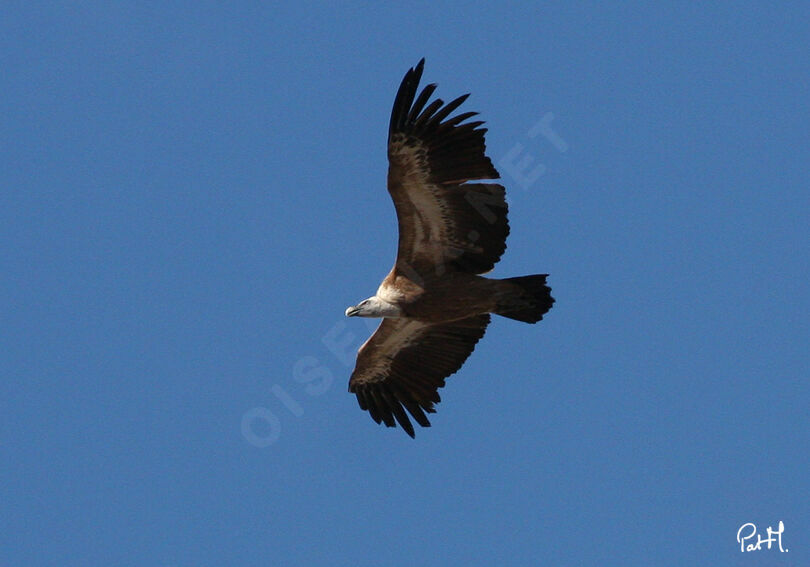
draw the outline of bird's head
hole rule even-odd
[[[358,304],[347,308],[344,314],[348,317],[356,316],[361,317],[398,317],[402,314],[400,308],[376,296],[373,296],[362,301]]]

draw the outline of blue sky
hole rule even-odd
[[[122,3],[7,6],[0,9],[0,318],[0,565],[465,565],[810,565],[810,425],[810,324],[809,28],[807,7],[601,6],[414,4],[407,8],[369,4],[286,6],[198,3]],[[557,304],[536,327],[498,318],[463,369],[449,380],[432,426],[411,438],[373,423],[346,391],[355,349],[371,332],[365,321],[343,318],[344,308],[372,294],[394,260],[397,222],[385,186],[387,120],[403,72],[425,56],[425,77],[445,100],[472,91],[464,109],[480,111],[488,126],[488,152],[502,173],[511,206],[509,247],[493,276],[549,273]],[[762,532],[781,521],[786,554],[774,549],[741,554],[735,535],[749,521]]]

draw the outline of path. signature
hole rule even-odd
[[[769,526],[767,529],[767,538],[763,538],[761,534],[757,534],[757,528],[755,524],[751,523],[746,523],[741,526],[737,533],[737,541],[740,545],[740,551],[745,552],[756,551],[762,549],[762,544],[767,542],[767,549],[771,549],[772,543],[778,543],[779,552],[786,552],[789,550],[782,547],[782,535],[784,531],[784,523],[780,520],[778,524],[778,529],[774,530]],[[746,544],[747,541],[752,539],[757,536],[756,543],[750,543]]]

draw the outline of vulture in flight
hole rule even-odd
[[[437,85],[429,84],[417,94],[425,59],[405,74],[393,104],[388,137],[388,189],[397,212],[399,233],[397,258],[390,273],[384,278],[375,295],[345,310],[346,316],[383,318],[380,326],[360,348],[348,388],[375,422],[394,428],[397,422],[411,437],[415,437],[411,417],[421,426],[431,426],[426,414],[433,412],[446,378],[460,369],[484,334],[492,314],[528,323],[537,323],[555,302],[546,283],[547,274],[498,279],[481,276],[491,270],[504,252],[509,231],[504,186],[481,181],[500,178],[485,152],[485,129],[480,121],[468,121],[478,113],[468,111],[450,116],[470,95],[463,95],[446,104],[440,99],[429,101]]]

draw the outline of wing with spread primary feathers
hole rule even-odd
[[[407,72],[397,93],[390,121],[388,144],[389,169],[388,188],[396,208],[399,227],[399,241],[396,267],[404,272],[426,273],[431,270],[438,273],[455,270],[478,274],[490,271],[505,250],[509,230],[504,187],[493,183],[468,183],[475,180],[498,179],[499,175],[486,155],[483,122],[467,120],[478,113],[468,112],[449,117],[470,95],[462,96],[446,104],[439,98],[427,104],[437,85],[429,84],[416,97],[425,59]]]
[[[433,404],[441,401],[437,389],[444,386],[445,378],[457,371],[472,352],[485,331],[490,319],[488,313],[449,323],[434,325],[408,319],[384,319],[376,331],[358,351],[357,362],[349,383],[349,391],[356,394],[361,409],[368,411],[375,422],[394,428],[397,422],[412,438],[415,434],[408,413],[423,427],[430,427],[426,414],[435,412]]]

